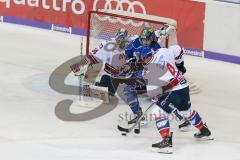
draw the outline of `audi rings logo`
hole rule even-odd
[[[105,3],[104,8],[101,9],[108,10],[115,10],[131,12],[131,13],[135,13],[135,7],[140,7],[142,11],[143,14],[146,14],[146,11],[144,6],[141,2],[137,1],[134,1],[132,2],[128,0],[105,0]],[[101,8],[97,8],[99,0],[95,0],[94,2],[93,9],[96,10]],[[124,4],[128,5],[127,10],[124,10]],[[113,8],[113,4],[115,3],[115,8]]]
[[[140,13],[145,14],[146,14],[146,10],[144,6],[141,2],[137,1],[123,0],[105,0],[105,4],[104,1],[103,3],[99,3],[103,1],[101,0],[95,0],[93,6],[93,10],[97,10],[100,9],[114,11],[114,10],[119,11],[123,11],[131,13],[136,13],[136,9],[139,8],[141,9]],[[131,24],[137,27],[141,26],[144,23],[142,22],[132,22],[134,21],[127,19],[129,20],[124,20],[121,18],[114,18],[107,16],[102,16],[96,15],[97,18],[102,21],[106,21],[107,20],[111,22],[111,23],[115,23],[119,22],[126,25],[129,24]],[[103,6],[101,6],[101,4],[103,4],[105,5]]]

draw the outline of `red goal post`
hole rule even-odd
[[[102,40],[110,40],[114,37],[116,33],[119,28],[123,28],[127,29],[130,36],[139,35],[141,31],[144,27],[152,27],[156,30],[158,30],[165,24],[169,24],[177,28],[177,22],[173,19],[155,16],[150,15],[146,15],[138,13],[132,13],[113,10],[115,11],[105,10],[99,10],[97,11],[90,11],[88,15],[88,22],[86,42],[86,52],[87,54],[101,43]],[[169,37],[166,37],[166,40],[163,42],[165,46],[168,46]]]

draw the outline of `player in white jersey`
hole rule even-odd
[[[119,74],[120,70],[120,69],[126,62],[126,60],[124,54],[124,49],[127,42],[128,44],[128,31],[122,28],[117,31],[115,38],[114,38],[110,41],[104,41],[97,47],[88,54],[88,55],[84,56],[81,62],[81,66],[84,66],[88,64],[94,64],[101,63],[104,65],[104,69],[102,73],[100,82],[96,84],[99,86],[106,87],[108,87],[109,95],[114,95],[118,86],[115,82],[114,86],[112,82],[113,81],[112,76],[117,75]],[[81,74],[81,71],[78,72],[74,74],[77,75]]]
[[[176,27],[169,24],[164,24],[160,29],[155,31],[155,34],[158,39],[158,43],[164,48],[171,47],[169,46],[177,45],[178,43],[177,38],[177,34]],[[178,126],[181,131],[185,131],[184,132],[189,130],[189,128],[191,125],[187,119],[186,121],[182,122]],[[197,93],[198,91],[198,86],[194,83],[189,80],[189,77],[188,80],[190,93]],[[176,63],[175,63],[178,69],[179,70],[184,74],[186,73],[186,69],[184,65],[184,61],[179,62],[179,61]],[[167,46],[165,45],[167,44]],[[167,40],[167,43],[166,42]]]
[[[212,139],[210,131],[196,110],[192,109],[190,100],[188,84],[183,75],[175,65],[182,62],[183,60],[182,56],[183,52],[180,46],[175,45],[168,48],[161,48],[155,53],[146,58],[144,62],[146,63],[145,67],[146,71],[145,70],[144,78],[148,80],[147,89],[147,93],[151,98],[155,99],[156,104],[152,110],[156,123],[157,128],[162,139],[159,143],[153,144],[152,147],[154,151],[166,153],[172,153],[172,132],[170,132],[170,127],[169,120],[167,115],[171,114],[175,115],[181,122],[186,117],[192,125],[199,129],[199,132],[194,134],[194,137],[198,139]]]

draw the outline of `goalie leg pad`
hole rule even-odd
[[[108,91],[110,95],[114,95],[116,91],[116,87],[114,86],[112,82],[112,78],[108,75],[103,75],[101,78],[100,83],[97,85],[104,87],[108,87]]]

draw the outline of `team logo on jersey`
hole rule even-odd
[[[186,79],[182,79],[180,82],[181,86],[182,85],[187,83]]]
[[[107,42],[105,46],[104,44],[104,50],[109,52],[113,51],[117,48],[117,44],[114,42],[108,42],[108,44]]]
[[[91,52],[92,54],[96,54],[97,53],[99,49],[97,48],[93,49]]]
[[[121,60],[125,60],[125,56],[122,52],[121,55],[120,53],[118,59]]]
[[[103,44],[102,43],[99,45],[99,49],[103,48]]]
[[[165,65],[166,62],[161,58],[162,56],[160,58],[156,63],[156,64],[159,68],[164,69]]]

